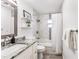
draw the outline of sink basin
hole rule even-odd
[[[28,45],[34,42],[33,40],[19,40],[15,43],[18,44],[24,44]]]
[[[3,50],[12,46],[16,44],[7,44],[6,46],[2,47],[1,46],[1,50]]]
[[[27,47],[27,45],[23,44],[16,44],[12,46],[3,50],[1,50],[1,59],[9,59],[14,56],[16,55],[21,51]]]

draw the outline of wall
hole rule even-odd
[[[63,30],[67,29],[68,28],[77,28],[78,26],[77,27],[78,23],[78,18],[77,20],[78,16],[78,12],[76,11],[78,11],[77,4],[77,0],[66,0],[64,1],[63,10]]]
[[[38,24],[37,20],[39,19],[39,13],[35,10],[33,8],[33,19],[32,17],[33,21],[33,25],[32,23],[33,27],[33,30],[34,36],[38,37],[37,36],[36,31],[38,31],[39,27],[38,29]]]
[[[52,37],[51,36],[52,40],[49,40],[49,32],[48,23],[49,15],[48,14],[44,15],[41,15],[40,18],[40,24],[39,28],[40,26],[39,30],[40,34],[39,32],[40,36],[40,40],[39,41],[44,43],[48,42],[46,43],[51,43],[52,45],[53,50],[55,47],[55,49],[57,53],[61,53],[61,42],[62,36],[63,26],[61,25],[63,25],[62,21],[63,23],[62,18],[62,13],[58,13],[56,14],[52,14],[52,23],[53,21],[52,26],[52,33],[51,31]]]
[[[23,35],[27,37],[28,38],[34,37],[35,35],[36,30],[35,30],[37,26],[36,27],[36,22],[37,16],[33,14],[37,14],[33,9],[32,7],[28,6],[26,2],[22,0],[18,0],[17,3],[18,1],[18,35]],[[25,29],[21,28],[22,24],[23,13],[23,9],[30,13],[31,14],[31,18],[32,22],[31,20],[32,23],[31,26],[32,24],[31,28],[23,28]]]
[[[40,40],[43,39],[42,42],[44,40],[45,41],[49,39],[49,33],[48,26],[48,22],[49,16],[47,15],[40,15],[40,21],[39,28]]]
[[[65,30],[69,28],[77,28],[78,26],[78,13],[77,15],[78,11],[78,7],[77,9],[78,5],[77,7],[78,1],[76,0],[64,0],[63,11],[62,9],[63,13],[63,31],[64,29],[63,34]],[[77,57],[77,53],[73,53],[73,51],[68,48],[67,49],[66,43],[63,39],[63,59],[79,59]]]

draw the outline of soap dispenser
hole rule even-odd
[[[12,44],[15,43],[15,39],[14,34],[11,39],[11,42]]]

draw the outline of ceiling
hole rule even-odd
[[[41,14],[50,13],[52,13],[61,12],[61,11],[63,0],[25,0],[25,2],[26,2],[35,9],[35,10]]]

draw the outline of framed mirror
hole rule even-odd
[[[15,35],[16,37],[17,33],[17,6],[16,6],[12,4],[6,0],[7,1],[3,0],[1,2],[1,38],[3,38],[7,36]]]

